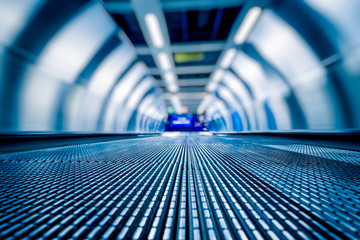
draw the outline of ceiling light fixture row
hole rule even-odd
[[[235,34],[233,41],[234,44],[237,45],[243,44],[246,40],[260,17],[262,12],[261,8],[256,6],[249,9],[238,29]],[[224,76],[224,69],[228,69],[231,65],[236,55],[237,51],[235,48],[229,48],[224,54],[219,64],[220,68],[215,71],[212,75],[212,80],[208,86],[207,85],[207,90],[211,92],[215,90],[218,82],[220,82],[222,77]]]
[[[233,45],[240,45],[244,43],[253,29],[255,25],[259,19],[262,13],[262,8],[256,6],[249,9],[234,36],[233,41]],[[219,64],[220,68],[219,68],[212,74],[210,83],[206,87],[207,92],[214,92],[216,89],[218,84],[222,79],[225,73],[224,69],[228,69],[231,65],[236,55],[237,51],[235,48],[229,48],[224,54]],[[200,104],[198,108],[198,112],[204,112],[204,111],[208,102],[204,99]]]
[[[162,34],[160,25],[159,21],[157,17],[154,13],[147,13],[144,18],[151,40],[154,46],[158,50],[160,50],[156,55],[158,62],[160,70],[161,70],[163,79],[166,84],[168,91],[174,93],[178,91],[179,87],[177,83],[177,78],[175,72],[171,63],[171,59],[169,55],[166,51],[162,50],[165,46],[165,42]]]
[[[145,15],[145,22],[151,38],[153,44],[156,48],[160,48],[164,47],[164,40],[162,35],[160,25],[157,16],[153,13],[149,13]]]

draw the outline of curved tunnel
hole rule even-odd
[[[359,87],[358,76],[353,70],[358,48],[359,36],[355,33],[359,30],[352,24],[358,20],[354,10],[353,15],[349,12],[345,19],[341,18],[346,9],[355,8],[355,1],[349,1],[340,6],[333,3],[328,5],[317,1],[309,1],[305,2],[273,1],[263,12],[257,23],[246,42],[236,47],[236,55],[230,67],[223,76],[222,83],[238,97],[238,104],[244,108],[247,115],[254,115],[257,124],[253,124],[248,130],[258,130],[262,131],[272,129],[280,130],[303,129],[317,130],[354,129],[359,129],[359,114],[357,105],[360,101],[355,91],[351,90]],[[229,126],[229,130],[237,130],[236,126]],[[213,92],[218,92],[219,88],[213,87]]]
[[[0,0],[0,239],[166,239],[207,239],[292,240],[296,239],[345,240],[360,239],[360,0],[80,0]]]
[[[159,131],[163,129],[163,122],[166,115],[164,101],[155,81],[149,73],[147,67],[137,58],[134,47],[120,28],[114,22],[99,1],[30,1],[21,5],[16,2],[6,1],[1,3],[2,26],[1,31],[1,114],[1,131],[93,131],[104,132],[149,131]],[[152,96],[151,113],[138,110],[147,96]],[[153,121],[153,125],[133,124],[137,121],[149,121]],[[13,16],[7,19],[7,12]]]
[[[1,90],[0,127],[2,132],[27,131],[75,131],[118,132],[163,131],[167,120],[168,110],[159,84],[142,61],[124,32],[109,15],[100,2],[94,1],[48,1],[28,1],[24,4],[3,0],[1,10]],[[231,43],[236,30],[233,25],[223,50],[232,49],[234,55],[228,67],[217,66],[222,72],[219,80],[210,78],[207,90],[215,102],[206,102],[200,111],[205,114],[210,131],[255,131],[300,129],[305,130],[324,130],[359,129],[360,115],[358,105],[360,99],[357,93],[359,89],[358,52],[359,37],[358,28],[354,25],[358,19],[356,12],[356,1],[348,1],[339,7],[336,3],[324,4],[319,1],[294,2],[282,1],[264,2],[259,2],[262,12],[246,40],[239,44]],[[241,13],[255,6],[250,0],[244,7]],[[145,100],[150,109],[141,107]],[[215,110],[208,109],[212,103]],[[344,19],[344,11],[348,11]]]

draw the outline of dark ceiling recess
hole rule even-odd
[[[179,74],[178,77],[180,79],[190,79],[205,78],[209,78],[209,77],[211,73],[203,73],[201,74]]]
[[[122,29],[123,29],[126,34],[129,38],[133,44],[146,44],[146,43],[137,20],[135,15],[134,13],[124,14],[118,14],[114,13],[116,14],[112,14],[112,16],[120,27]]]
[[[179,73],[178,78],[181,82],[181,79],[200,79],[209,78],[209,77],[211,73],[204,73],[200,74],[180,74]],[[156,74],[154,75],[153,75],[155,79],[160,80],[160,75]]]
[[[208,41],[225,40],[237,15],[240,10],[240,6],[235,8],[216,9],[208,10],[196,10],[176,12],[164,12],[170,37],[171,43],[202,41]],[[133,44],[138,45],[146,44],[146,43],[134,13],[121,14],[113,13],[112,16],[118,24],[124,31],[132,42]]]
[[[152,56],[153,55],[140,55],[138,56],[141,61],[142,61],[150,68],[156,67],[154,60]]]
[[[235,8],[216,9],[208,10],[196,10],[177,12],[165,12],[166,23],[172,23],[167,25],[170,36],[171,43],[185,42],[200,41],[206,41],[225,40],[231,28],[232,24],[236,17],[241,7]]]
[[[241,9],[240,7],[236,8],[229,8],[224,10],[223,17],[221,23],[219,27],[219,31],[217,35],[218,38],[221,39],[226,39],[229,33],[233,23],[236,18],[238,14]]]
[[[179,92],[189,93],[202,92],[206,92],[205,86],[212,72],[204,72],[202,67],[215,66],[222,50],[219,46],[214,49],[205,48],[206,50],[198,52],[194,51],[194,47],[204,44],[224,44],[226,40],[234,21],[241,10],[240,6],[238,7],[204,9],[198,10],[194,9],[184,10],[180,9],[164,10],[165,18],[172,46],[182,50],[178,50],[173,53],[175,66],[183,71],[188,65],[192,69],[199,67],[199,73],[183,74],[176,73],[180,86]],[[143,51],[147,46],[134,12],[126,12],[122,13],[110,13],[120,27],[126,34],[135,47],[139,49],[139,59],[145,63],[150,68],[154,69],[156,66],[150,51]],[[191,100],[191,104],[188,102],[183,102],[187,99],[181,99],[184,105],[189,107],[190,112],[196,113],[196,109],[201,100]],[[163,92],[167,92],[165,85],[159,74],[154,74],[153,77],[158,80]],[[130,0],[119,0],[127,3]],[[194,70],[189,71],[194,73]]]
[[[203,86],[190,86],[192,87],[184,86],[186,87],[181,87],[182,89],[182,91],[180,92],[191,93],[203,92]],[[163,86],[160,86],[160,87],[164,93],[170,92]],[[196,104],[198,104],[197,102]]]

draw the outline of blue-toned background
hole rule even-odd
[[[360,26],[360,2],[356,0],[250,1],[245,4],[230,0],[201,2],[195,1],[189,5],[184,1],[153,1],[139,1],[115,3],[110,1],[52,0],[2,0],[0,4],[0,132],[46,131],[69,132],[125,132],[164,131],[169,114],[192,114],[205,117],[204,121],[211,131],[321,130],[326,131],[351,131],[360,129]],[[246,40],[240,44],[234,43],[233,39],[248,10],[257,5],[262,8],[262,13]],[[158,17],[165,44],[162,48],[154,48],[142,17],[152,12]],[[167,53],[165,63],[170,65],[170,77],[162,68],[159,53]],[[227,67],[222,66],[221,61],[230,49],[234,55]],[[159,3],[163,12],[156,10]]]

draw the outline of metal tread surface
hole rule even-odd
[[[195,135],[178,136],[174,135],[119,141],[74,145],[0,154],[0,239],[208,239],[360,239],[360,152],[340,149],[270,141],[258,141],[246,138],[229,138]]]

